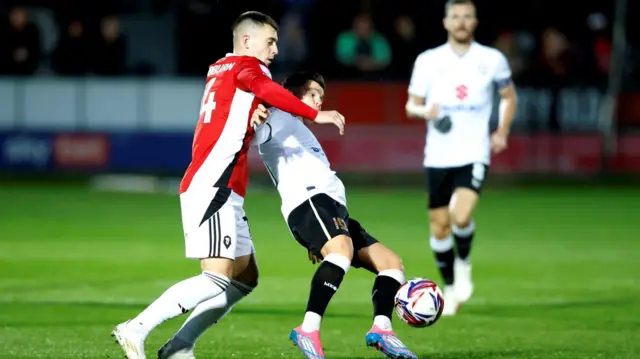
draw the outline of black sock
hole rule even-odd
[[[345,271],[339,266],[329,261],[325,259],[318,268],[313,277],[311,283],[311,289],[306,311],[315,313],[321,316],[323,316],[330,301],[335,293],[338,289],[345,275]]]
[[[439,240],[434,237],[431,237],[431,247],[435,255],[436,263],[439,269],[445,285],[452,285],[454,282],[454,268],[455,254],[453,246],[453,238],[450,236],[444,239]]]
[[[372,291],[372,297],[374,313],[374,317],[380,315],[385,316],[391,319],[394,308],[394,299],[397,292],[401,285],[399,281],[387,275],[378,275],[375,280]]]
[[[473,220],[468,226],[464,228],[460,228],[456,226],[452,226],[452,231],[454,236],[458,257],[464,260],[467,260],[469,256],[475,231],[475,226]]]

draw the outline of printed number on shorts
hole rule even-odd
[[[485,175],[486,169],[484,165],[480,163],[474,163],[472,169],[472,183],[476,188],[480,187],[485,177]]]
[[[212,112],[216,109],[216,103],[214,99],[215,95],[215,91],[211,92],[211,90],[215,82],[216,78],[215,77],[209,81],[206,85],[204,93],[202,100],[200,115],[204,115],[203,123],[211,123]]]

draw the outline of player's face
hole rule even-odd
[[[477,26],[477,22],[475,6],[470,4],[460,4],[456,5],[452,5],[446,15],[443,21],[445,28],[453,39],[458,42],[468,42],[472,40],[473,34]]]
[[[310,81],[307,91],[301,99],[304,103],[317,110],[321,110],[322,104],[324,100],[324,90],[318,83],[314,81]]]
[[[256,33],[249,40],[249,50],[252,56],[254,56],[268,65],[270,65],[278,53],[277,40],[278,39],[276,30],[271,25],[263,25],[257,29]]]

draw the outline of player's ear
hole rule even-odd
[[[242,46],[246,49],[248,50],[250,46],[249,45],[250,36],[246,34],[242,36]]]

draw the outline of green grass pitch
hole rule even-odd
[[[396,333],[421,358],[441,359],[504,358],[552,359],[557,358],[640,358],[640,190],[605,188],[544,188],[486,190],[476,216],[478,231],[473,253],[476,293],[454,318],[443,318],[431,328],[411,329],[394,317]],[[169,286],[200,271],[197,263],[184,258],[177,196],[97,193],[78,187],[0,185],[0,358],[25,359],[119,358],[123,355],[109,335],[114,325],[135,315]],[[262,277],[259,288],[202,338],[195,353],[200,359],[300,358],[298,351],[287,341],[288,332],[301,321],[314,266],[307,260],[305,251],[290,237],[281,216],[276,192],[270,190],[248,194],[246,208],[256,245]],[[350,211],[370,232],[404,257],[408,277],[425,276],[440,282],[429,247],[424,197],[420,189],[392,190],[352,189],[348,191]],[[364,335],[371,325],[370,292],[374,277],[366,272],[350,271],[328,310],[322,333],[327,358],[381,358],[380,354],[364,346]],[[184,317],[164,323],[146,341],[149,358],[180,325]]]

